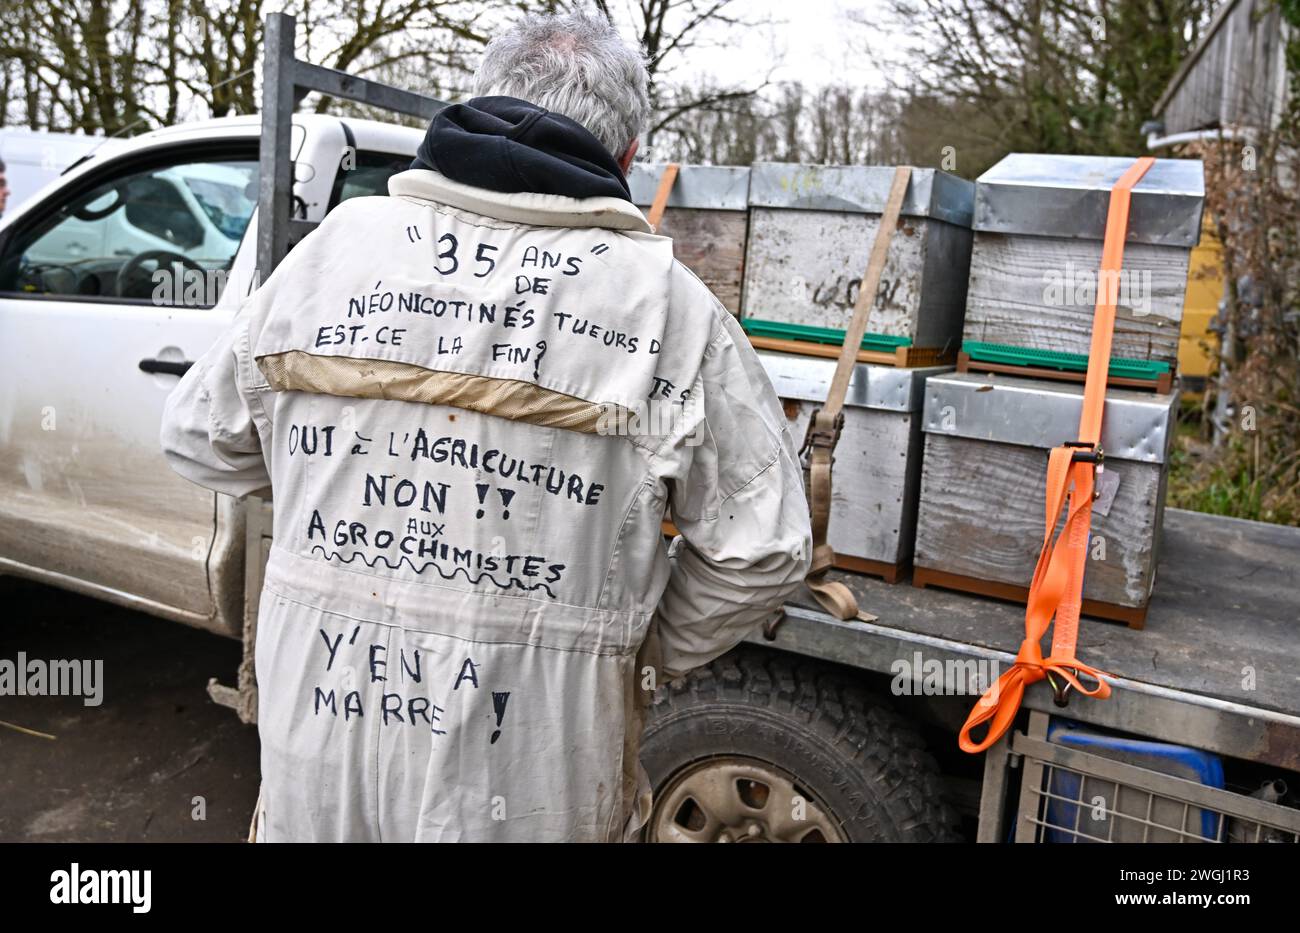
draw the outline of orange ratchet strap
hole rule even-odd
[[[1014,721],[1026,688],[1039,680],[1050,680],[1058,706],[1064,706],[1070,687],[1087,696],[1105,699],[1111,694],[1103,672],[1082,663],[1075,656],[1090,531],[1095,472],[1102,469],[1104,454],[1099,446],[1121,270],[1132,190],[1156,160],[1150,157],[1139,158],[1111,188],[1078,440],[1052,449],[1049,454],[1044,541],[1029,590],[1026,612],[1026,635],[1013,666],[980,698],[961,730],[958,744],[965,753],[981,753],[999,741]],[[1050,656],[1043,658],[1041,641],[1056,616]],[[1053,541],[1053,531],[1068,494],[1069,508],[1060,535]],[[987,735],[978,742],[971,738],[971,730],[988,723]],[[1096,684],[1086,688],[1079,675]]]

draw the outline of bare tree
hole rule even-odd
[[[465,76],[475,55],[490,36],[489,23],[513,12],[557,8],[555,0],[514,0],[492,4],[478,0],[299,0],[284,4],[245,0],[27,0],[0,6],[0,119],[28,126],[113,134],[139,132],[191,116],[195,106],[213,116],[256,112],[259,105],[258,78],[264,16],[274,7],[297,15],[299,23],[299,54],[311,61],[351,72],[401,80],[422,91],[434,84],[448,89]],[[318,110],[332,106],[329,100],[317,100]]]
[[[143,120],[159,118],[143,99],[153,50],[148,35],[157,26],[157,17],[138,4],[114,4],[101,0],[70,0],[64,3],[34,2],[5,5],[0,12],[0,54],[6,74],[23,82],[23,94],[16,99],[32,126],[62,124],[68,128],[119,132]]]
[[[660,135],[671,130],[688,115],[698,111],[724,112],[743,105],[770,84],[775,64],[745,84],[721,84],[715,81],[683,80],[679,74],[685,62],[735,39],[737,32],[761,25],[763,21],[742,17],[738,0],[590,0],[590,4],[614,23],[632,31],[646,53],[653,117],[645,139],[648,146],[661,146]],[[580,0],[574,6],[588,5]]]
[[[941,123],[944,106],[961,119],[947,119],[946,143],[998,154],[1014,148],[1087,153],[1129,152],[1142,148],[1141,125],[1147,120],[1160,93],[1197,40],[1213,4],[1211,0],[889,0],[891,43],[877,42],[877,26],[858,13],[851,16],[871,34],[863,50],[888,64],[885,72],[900,75],[897,89],[924,101],[914,114],[925,122]]]
[[[785,82],[766,92],[728,106],[685,114],[672,126],[671,139],[663,154],[676,160],[720,164],[748,164],[754,161],[813,162],[835,164],[887,164],[926,161],[914,157],[909,148],[911,141],[904,131],[907,102],[888,93],[876,93],[841,84],[809,88],[797,82]],[[702,96],[708,87],[694,89]]]

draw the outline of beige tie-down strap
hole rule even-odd
[[[679,169],[678,163],[667,163],[658,185],[653,201],[646,216],[648,222],[657,234],[668,200],[678,175]]]
[[[885,262],[911,176],[912,167],[902,166],[896,170],[855,304],[825,404],[811,415],[803,447],[808,484],[813,547],[811,567],[806,577],[807,585],[820,605],[829,613],[842,620],[862,618],[868,621],[876,618],[860,611],[853,593],[844,584],[824,578],[835,562],[835,552],[826,540],[831,512],[833,454],[843,426],[843,405],[860,346],[865,334],[870,310],[875,302]]]

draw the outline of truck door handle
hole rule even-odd
[[[147,373],[160,373],[182,376],[194,365],[192,361],[184,360],[180,361],[162,360],[151,358],[147,358],[139,361],[138,365],[140,370]]]

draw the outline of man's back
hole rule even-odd
[[[456,143],[432,146],[434,160],[459,146],[485,152],[521,178],[513,191],[492,190],[421,168],[394,177],[390,197],[346,201],[300,244],[243,307],[231,333],[196,364],[169,401],[162,441],[178,473],[235,496],[274,488],[275,531],[260,607],[256,652],[263,781],[259,839],[599,841],[627,839],[647,817],[649,786],[636,758],[644,709],[655,686],[725,652],[774,611],[805,571],[811,541],[798,467],[779,404],[737,324],[625,198],[589,194],[626,184],[573,152],[594,144],[580,127],[511,98],[483,98],[435,123]],[[670,558],[660,529],[667,508],[687,543]],[[453,168],[474,179],[474,160],[461,157]],[[517,188],[554,185],[582,196]]]

